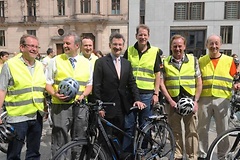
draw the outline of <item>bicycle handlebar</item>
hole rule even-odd
[[[94,103],[87,103],[87,105],[91,107],[92,106],[97,106],[101,107],[106,106],[113,106],[117,105],[113,102],[103,102],[100,100],[98,100]]]
[[[139,106],[132,106],[130,109],[130,111],[136,110],[142,110],[140,109],[137,107]],[[145,108],[141,109],[143,110],[148,107],[144,107]]]

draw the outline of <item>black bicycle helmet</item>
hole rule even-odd
[[[183,116],[184,116],[188,115],[194,111],[194,103],[192,99],[190,98],[182,98],[178,101],[176,109],[179,114]]]
[[[79,83],[75,80],[71,78],[67,78],[63,80],[62,80],[59,85],[58,89],[60,94],[65,94],[63,95],[67,96],[69,97],[64,101],[69,101],[73,99],[74,99],[78,92],[79,88]]]
[[[16,131],[13,126],[12,126],[9,124],[1,124],[0,127],[0,138],[1,142],[7,143],[12,140],[13,140],[14,137],[16,137]]]

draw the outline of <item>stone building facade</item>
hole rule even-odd
[[[80,36],[91,36],[94,40],[94,47],[96,50],[100,50],[105,54],[109,52],[108,40],[111,33],[116,31],[119,32],[125,36],[127,41],[128,21],[128,0],[0,0],[0,50],[4,50],[11,53],[19,51],[19,40],[22,35],[27,33],[36,35],[39,39],[41,49],[38,51],[42,54],[46,53],[47,48],[52,47],[58,54],[62,53],[62,41],[64,34],[70,31],[74,31]]]

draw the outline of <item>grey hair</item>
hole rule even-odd
[[[111,34],[109,38],[109,43],[112,43],[113,38],[120,39],[124,40],[123,41],[123,45],[125,43],[125,39],[123,35],[117,32],[115,32]]]
[[[64,37],[64,38],[67,37],[73,36],[74,38],[74,43],[80,45],[81,40],[79,36],[74,32],[71,32],[67,33]]]

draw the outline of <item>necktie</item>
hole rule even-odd
[[[69,60],[73,68],[75,68],[75,62],[74,64],[75,60],[74,58],[70,57]]]
[[[117,58],[115,60],[115,66],[118,76],[119,80],[120,78],[120,60],[121,59]]]

